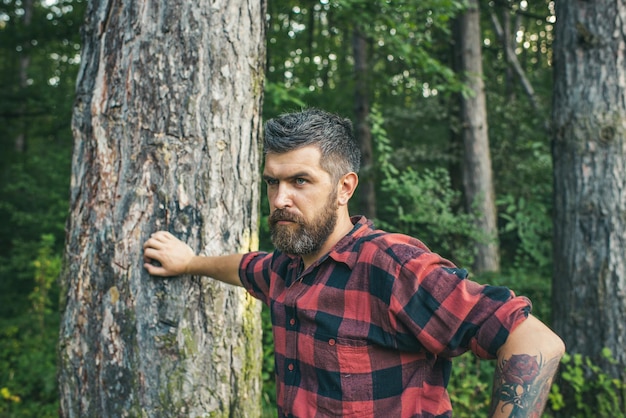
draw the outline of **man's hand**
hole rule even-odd
[[[160,276],[174,276],[189,273],[189,266],[195,255],[194,251],[186,244],[178,239],[168,232],[164,231],[160,231],[152,234],[150,238],[144,243],[144,266],[151,275]]]

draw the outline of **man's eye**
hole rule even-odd
[[[297,185],[304,185],[307,181],[305,179],[301,178],[296,178],[295,182],[296,182]]]
[[[278,182],[277,180],[273,179],[266,179],[266,184],[269,186],[273,186],[277,184]]]

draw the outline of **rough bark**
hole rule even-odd
[[[354,30],[352,42],[354,59],[355,73],[355,95],[354,99],[355,119],[355,135],[359,143],[361,152],[361,171],[359,191],[360,203],[360,213],[371,219],[376,218],[377,214],[376,195],[373,174],[374,162],[372,136],[369,117],[370,113],[369,90],[369,79],[367,45],[367,40],[364,34],[358,28]]]
[[[626,365],[626,221],[626,30],[626,2],[602,0],[591,2],[556,1],[557,19],[554,50],[553,143],[554,180],[554,237],[553,326],[564,339],[570,352],[583,354],[593,358],[614,376],[624,372]],[[615,366],[601,361],[600,352],[603,347],[609,347],[618,361]]]
[[[477,214],[476,219],[477,227],[487,238],[476,243],[477,253],[473,268],[475,273],[499,270],[499,249],[497,237],[497,218],[488,134],[488,127],[482,63],[482,41],[478,1],[470,0],[466,12],[459,18],[462,70],[466,76],[465,82],[472,95],[464,95],[461,100],[462,134],[464,146],[463,163],[463,178],[465,197],[468,209]]]
[[[212,255],[256,249],[258,222],[258,140],[263,83],[265,2],[261,1],[169,1],[93,0],[88,3],[83,34],[83,48],[73,117],[74,147],[64,273],[61,278],[63,311],[59,346],[61,414],[68,417],[136,417],[259,416],[261,350],[260,345],[259,306],[241,289],[231,288],[207,278],[187,277],[160,279],[149,276],[142,266],[142,244],[156,229],[168,230],[201,252]]]

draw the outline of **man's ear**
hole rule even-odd
[[[355,172],[350,172],[341,177],[338,184],[338,203],[341,207],[347,205],[350,199],[354,193],[357,187],[358,183],[358,176]]]

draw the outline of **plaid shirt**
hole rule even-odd
[[[325,256],[303,271],[301,258],[288,256],[278,251],[271,253],[256,252],[245,255],[240,266],[240,279],[251,294],[270,306],[274,339],[278,412],[280,417],[335,417],[339,416],[450,417],[452,407],[446,390],[451,368],[450,358],[470,349],[482,358],[493,358],[513,328],[526,318],[530,310],[530,300],[515,296],[508,288],[481,285],[466,279],[467,272],[428,250],[424,244],[412,237],[375,230],[368,219],[355,217],[355,228]]]

